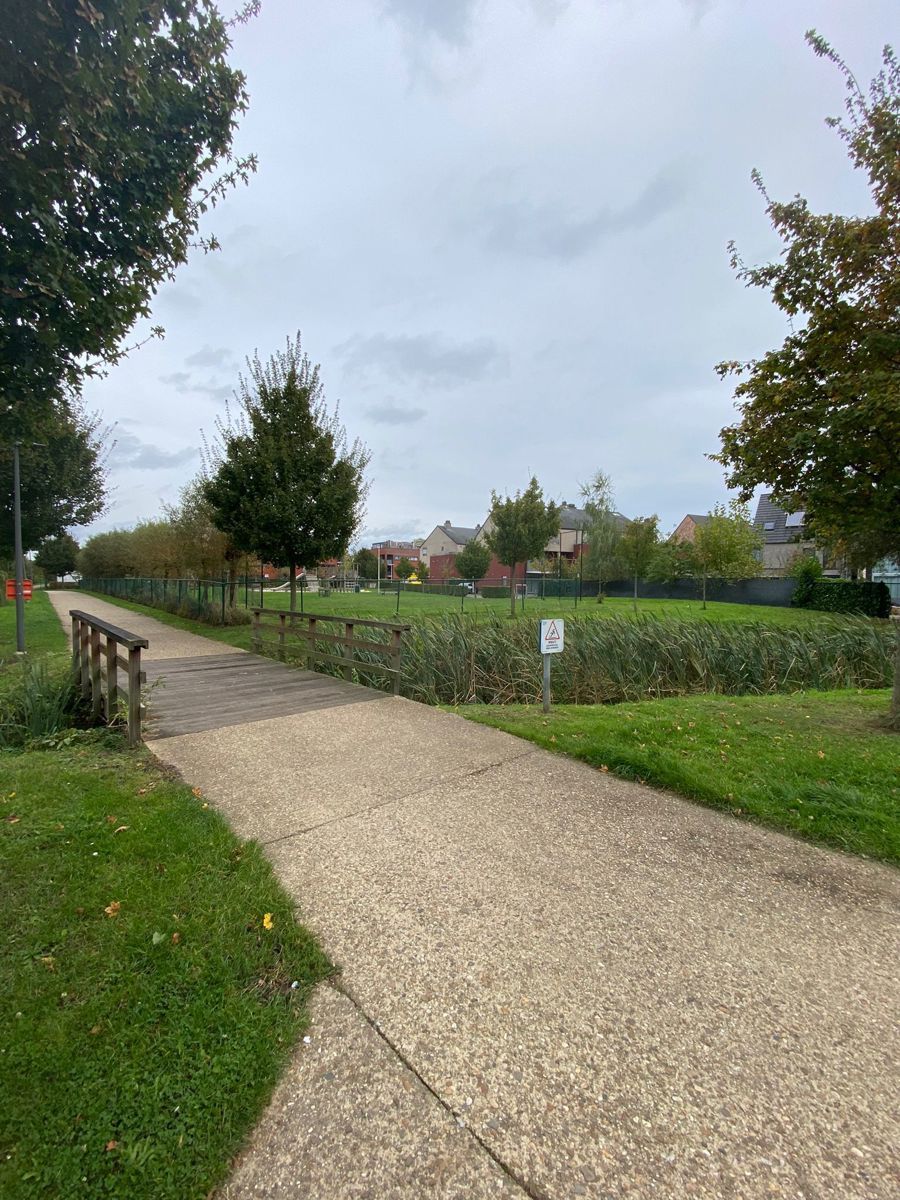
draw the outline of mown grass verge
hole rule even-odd
[[[33,598],[25,603],[25,620],[26,650],[29,655],[38,657],[48,653],[66,651],[66,639],[63,629],[46,593],[42,590],[35,590]],[[16,615],[14,601],[0,605],[0,667],[15,659],[16,645]]]
[[[231,1158],[263,1108],[293,1043],[306,1024],[306,1000],[313,985],[329,973],[330,966],[311,936],[295,919],[291,900],[276,880],[258,845],[240,842],[197,792],[168,776],[145,751],[127,752],[116,732],[58,729],[18,749],[0,751],[0,996],[0,1196],[14,1200],[40,1196],[161,1200],[205,1197],[227,1172]],[[12,667],[3,702],[9,708],[18,668]]]
[[[888,691],[839,692],[743,697],[702,696],[597,706],[554,706],[547,717],[536,707],[465,706],[456,710],[463,716],[523,737],[549,750],[570,755],[604,771],[669,789],[707,805],[833,847],[900,865],[900,735],[887,731],[885,720],[890,700]]]

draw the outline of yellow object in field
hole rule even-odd
[[[417,577],[415,573],[411,574],[406,581],[407,584],[417,585],[421,586],[421,581]]]

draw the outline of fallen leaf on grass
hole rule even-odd
[[[180,933],[176,931],[172,935],[171,939],[172,943],[176,945],[180,943],[181,939]]]
[[[114,901],[104,908],[106,915],[111,918],[117,916],[120,910],[121,906],[120,902]]]
[[[202,792],[200,788],[192,788],[192,793],[195,797],[199,798],[202,796]]]
[[[19,822],[21,818],[16,815],[11,815],[7,817],[7,823],[14,824]]]
[[[115,815],[107,815],[106,820],[108,823],[113,824],[116,822],[117,818]]]
[[[262,925],[267,930],[272,930],[274,923],[273,917],[271,913],[268,912],[264,914]]]
[[[824,751],[818,749],[817,754],[817,755],[819,759],[824,759],[825,755]]]
[[[123,825],[116,828],[113,832],[114,835],[120,832],[126,831],[130,828],[126,825]]]
[[[118,1144],[117,1140],[113,1139],[106,1143],[105,1150],[108,1152],[116,1150],[118,1148]]]
[[[164,942],[165,935],[159,931],[155,931],[152,935],[152,943],[154,946],[159,945],[163,940]]]

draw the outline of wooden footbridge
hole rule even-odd
[[[204,638],[189,638],[203,647],[205,653],[141,659],[142,651],[152,650],[152,642],[138,632],[131,632],[83,610],[71,610],[73,659],[83,696],[90,704],[97,721],[126,716],[130,743],[176,736],[331,707],[370,702],[384,696],[385,691],[356,682],[375,672],[395,695],[399,692],[403,633],[411,627],[399,623],[254,610],[253,624],[254,654],[235,649],[213,654]],[[314,669],[322,663],[339,668],[341,678]],[[276,658],[263,656],[264,649],[272,652]],[[292,664],[302,660],[304,669]]]

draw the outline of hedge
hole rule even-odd
[[[478,588],[479,594],[487,599],[508,599],[510,596],[510,587],[498,586],[484,586]]]
[[[848,613],[879,617],[889,617],[891,612],[891,596],[887,585],[881,582],[831,580],[820,580],[812,583],[807,601],[801,607],[837,613]]]

